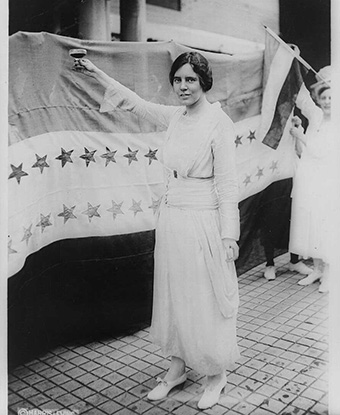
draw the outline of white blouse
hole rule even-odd
[[[238,202],[239,193],[236,166],[235,147],[234,143],[235,137],[234,125],[228,116],[222,110],[219,103],[210,104],[206,113],[189,116],[185,115],[185,106],[170,106],[148,102],[118,82],[112,79],[111,85],[106,89],[103,101],[100,108],[100,112],[107,112],[117,108],[131,112],[163,128],[167,128],[167,133],[160,155],[160,159],[166,170],[178,175],[180,179],[197,180],[213,180],[217,198],[217,207],[220,213],[221,237],[238,240],[240,232]]]

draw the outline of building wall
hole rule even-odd
[[[236,37],[254,42],[264,43],[264,34],[263,25],[267,25],[278,34],[279,30],[279,0],[181,0],[181,11],[177,11],[153,5],[147,4],[146,9],[146,15],[147,23],[153,23],[174,26],[182,26],[188,28],[202,30],[219,34]],[[119,0],[111,0],[110,4],[112,16],[112,30],[115,34],[120,32],[119,21]]]
[[[299,48],[302,56],[316,71],[324,66],[330,65],[331,59],[331,0],[280,0],[280,30],[282,38],[287,42],[296,44]]]

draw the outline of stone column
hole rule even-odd
[[[106,41],[110,41],[111,39],[109,19],[109,0],[82,0],[79,4],[79,38],[84,39]]]
[[[120,0],[120,11],[121,31],[120,35],[121,37],[121,41],[138,41],[142,42],[146,41],[145,27],[146,21],[146,0]]]

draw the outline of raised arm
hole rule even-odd
[[[166,127],[169,125],[170,120],[179,107],[174,106],[170,106],[152,103],[145,100],[140,97],[134,92],[106,74],[106,73],[93,64],[89,59],[80,59],[75,61],[74,70],[94,78],[97,82],[105,88],[104,98],[100,108],[100,112],[108,112],[118,108],[135,113],[138,116],[147,119],[154,124]]]
[[[313,117],[314,114],[320,110],[313,100],[309,91],[306,87],[304,83],[303,83],[297,97],[295,105],[301,110],[302,114],[309,119]]]

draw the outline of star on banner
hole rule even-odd
[[[246,175],[246,177],[244,181],[243,182],[245,185],[246,186],[251,183],[251,177],[250,175]]]
[[[159,149],[151,150],[149,147],[149,152],[143,156],[149,158],[149,165],[151,164],[153,160],[158,160],[156,156],[156,154],[158,150]]]
[[[15,178],[16,178],[17,181],[19,185],[20,184],[21,178],[28,175],[28,173],[24,172],[22,169],[23,163],[22,163],[17,167],[11,164],[10,165],[12,169],[12,173],[9,175],[8,179]]]
[[[130,153],[125,154],[124,157],[128,158],[128,163],[129,165],[133,162],[131,161],[138,161],[137,157],[136,156],[139,150],[132,151],[128,146],[128,152]]]
[[[81,155],[80,158],[84,159],[86,163],[86,166],[87,168],[91,161],[94,162],[96,162],[94,158],[94,155],[97,150],[91,151],[90,151],[85,147],[84,146],[85,154]]]
[[[95,216],[100,217],[100,213],[99,215],[98,210],[100,206],[101,205],[93,206],[88,202],[88,209],[85,211],[81,213],[84,214],[88,216],[89,222],[91,222],[91,219]]]
[[[153,214],[155,214],[159,208],[159,207],[161,203],[162,198],[157,199],[153,199],[152,197],[152,204],[147,208],[153,209]]]
[[[74,208],[75,210],[75,206],[69,208],[65,205],[63,203],[63,212],[59,213],[58,216],[64,218],[64,224],[70,219],[75,219],[77,218],[73,213]]]
[[[272,161],[272,163],[270,167],[270,168],[272,171],[272,173],[275,173],[273,172],[279,168],[277,166],[278,162],[279,161]]]
[[[32,168],[40,168],[40,172],[43,173],[43,169],[46,167],[50,167],[46,161],[47,155],[40,157],[36,154],[35,154],[37,161],[32,166]]]
[[[26,241],[26,245],[28,245],[29,240],[32,235],[33,235],[31,231],[32,225],[32,223],[27,230],[24,226],[24,233],[23,237],[21,241]]]
[[[251,144],[252,140],[256,140],[255,133],[255,131],[251,131],[250,129],[249,134],[247,138],[251,141],[250,142]]]
[[[257,167],[258,170],[256,175],[258,178],[259,180],[261,176],[264,176],[263,170],[265,169],[263,168],[261,168]]]
[[[236,149],[238,146],[238,145],[242,145],[243,144],[241,140],[242,138],[242,136],[238,135],[237,134],[235,141],[234,141],[236,145]]]
[[[143,209],[142,211],[140,204],[141,206],[141,201],[137,202],[133,199],[132,200],[132,206],[128,209],[134,212],[134,216],[136,216],[138,212],[143,212]]]
[[[118,204],[116,203],[112,200],[112,207],[109,209],[107,209],[108,212],[112,212],[113,216],[113,219],[116,219],[117,215],[120,214],[124,214],[124,213],[121,209],[123,202],[122,202]]]
[[[12,239],[9,239],[8,244],[8,254],[14,254],[18,252],[11,247],[12,245]]]
[[[40,214],[40,222],[35,226],[39,227],[40,225],[41,229],[42,234],[47,226],[52,226],[52,224],[50,221],[51,212],[49,215],[45,216],[42,214]]]
[[[62,163],[62,168],[64,167],[67,162],[72,163],[73,163],[72,158],[71,160],[71,155],[74,150],[71,150],[67,152],[62,148],[61,149],[62,154],[57,157],[56,158],[56,159],[61,161]]]
[[[112,162],[116,163],[115,156],[116,152],[117,154],[117,150],[115,151],[110,151],[110,150],[107,146],[106,149],[107,153],[101,155],[100,157],[106,159],[105,166],[105,167],[111,162]]]

